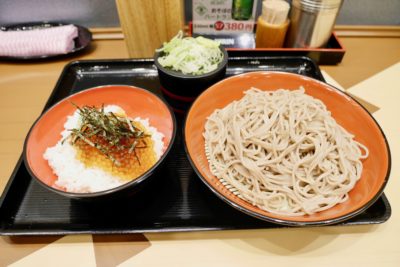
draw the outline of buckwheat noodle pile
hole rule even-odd
[[[231,191],[243,199],[264,210],[277,214],[292,216],[311,214],[328,209],[348,199],[348,193],[360,178],[363,166],[361,160],[368,156],[368,148],[353,139],[353,136],[338,124],[322,102],[304,93],[303,87],[295,91],[281,89],[276,91],[262,91],[254,87],[246,91],[243,98],[213,112],[207,119],[204,132],[206,153],[212,173]]]

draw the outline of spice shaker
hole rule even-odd
[[[286,46],[299,48],[304,47],[317,48],[326,46],[327,43],[331,35],[335,22],[343,1],[341,0],[293,0],[290,15],[291,24],[288,31],[286,42]]]
[[[261,16],[257,19],[256,38],[256,48],[279,48],[283,46],[284,41],[287,30],[288,29],[289,21],[287,18],[290,6],[286,1],[282,0],[264,0],[262,4],[262,11]]]

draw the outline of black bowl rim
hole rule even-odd
[[[189,79],[187,80],[193,79],[193,80],[205,78],[210,77],[218,73],[225,68],[226,68],[228,61],[228,54],[226,50],[223,45],[218,46],[223,53],[223,60],[221,61],[216,69],[210,72],[199,75],[188,74],[184,74],[180,72],[169,69],[162,66],[159,64],[158,59],[162,54],[164,52],[155,52],[154,57],[154,63],[158,70],[169,76],[182,79]]]
[[[358,101],[348,93],[339,89],[336,87],[325,82],[309,77],[297,74],[278,71],[253,71],[229,77],[217,83],[222,82],[227,79],[259,72],[266,73],[275,73],[287,75],[287,74],[297,76],[303,79],[310,79],[333,89],[350,98],[362,108],[373,121],[378,128],[384,140],[388,154],[388,161],[386,174],[384,180],[375,196],[362,206],[354,211],[344,215],[326,220],[308,221],[298,221],[294,215],[292,220],[287,220],[266,216],[250,210],[232,201],[215,189],[213,185],[208,182],[206,178],[203,177],[194,162],[188,150],[185,132],[188,117],[192,110],[195,103],[199,100],[201,95],[208,91],[210,87],[201,93],[191,106],[186,115],[182,129],[183,141],[185,152],[192,167],[199,178],[216,196],[226,203],[240,211],[255,218],[269,222],[287,226],[305,227],[308,226],[319,226],[336,224],[347,220],[362,213],[376,202],[382,194],[389,180],[391,169],[391,154],[389,145],[386,137],[380,125],[366,108]]]
[[[31,176],[40,184],[51,191],[63,196],[75,199],[92,199],[100,197],[105,197],[133,186],[134,187],[140,184],[152,175],[153,173],[165,159],[169,153],[174,143],[176,135],[177,127],[176,119],[174,114],[169,105],[160,97],[156,94],[148,90],[139,87],[121,84],[112,84],[108,85],[103,85],[89,88],[70,95],[58,101],[41,114],[35,121],[31,127],[25,139],[23,147],[23,158],[26,168]],[[103,88],[114,87],[116,86],[121,86],[132,89],[137,90],[141,90],[153,95],[163,103],[169,112],[172,122],[172,133],[170,142],[167,148],[162,155],[154,165],[144,173],[140,176],[133,180],[116,187],[106,190],[88,193],[80,193],[64,191],[57,189],[46,184],[37,177],[29,166],[27,158],[27,144],[30,137],[32,131],[37,124],[43,116],[49,112],[67,98],[76,95],[84,93],[91,90],[97,90]]]
[[[89,29],[83,26],[76,24],[63,22],[47,21],[43,21],[41,22],[32,22],[13,24],[1,25],[0,28],[1,31],[8,31],[16,28],[27,27],[31,27],[48,28],[60,26],[70,25],[74,25],[78,30],[78,36],[74,40],[75,44],[78,41],[83,41],[80,46],[74,48],[67,53],[63,54],[46,54],[34,56],[0,56],[0,59],[14,60],[19,61],[28,60],[51,59],[65,56],[76,53],[85,49],[89,46],[92,40],[92,34]]]

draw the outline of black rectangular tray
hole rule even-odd
[[[176,113],[178,124],[177,139],[157,178],[157,183],[143,189],[140,193],[122,201],[93,203],[67,199],[45,189],[36,182],[28,173],[22,160],[19,160],[0,200],[0,235],[53,235],[76,234],[113,234],[182,231],[275,228],[284,226],[263,221],[244,214],[226,204],[212,193],[201,181],[190,166],[183,148],[181,133],[183,117]],[[45,110],[58,101],[70,94],[92,87],[110,84],[124,84],[138,86],[161,95],[157,72],[151,59],[139,59],[137,60],[77,61],[66,66],[44,109]],[[250,71],[269,70],[291,72],[324,80],[319,69],[311,59],[304,57],[271,57],[259,56],[254,52],[250,52],[244,56],[242,51],[239,58],[231,51],[227,71],[228,76]],[[390,203],[383,194],[371,207],[361,214],[339,225],[379,224],[385,222],[391,215]]]

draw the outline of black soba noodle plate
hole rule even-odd
[[[120,200],[113,203],[102,203],[84,202],[65,198],[46,190],[34,181],[27,171],[21,159],[17,164],[0,200],[0,235],[53,235],[76,234],[115,234],[159,232],[220,230],[275,228],[286,227],[257,219],[240,212],[223,202],[204,185],[191,167],[184,151],[181,128],[183,116],[177,113],[178,129],[174,145],[167,158],[162,170],[158,174],[152,186],[144,188],[140,193],[122,201]],[[136,60],[88,61],[75,61],[66,66],[44,109],[70,94],[92,87],[110,84],[124,84],[138,86],[161,95],[159,82],[153,60],[147,59]],[[250,52],[245,56],[235,57],[233,52],[228,62],[227,77],[240,73],[259,70],[283,71],[295,73],[323,80],[320,70],[308,57],[271,57],[257,56],[257,52]],[[371,207],[361,214],[338,225],[359,225],[384,223],[391,215],[390,203],[383,194]]]
[[[0,60],[15,61],[23,61],[27,60],[32,61],[32,60],[51,59],[59,58],[63,57],[80,52],[87,48],[90,44],[92,39],[92,33],[86,28],[79,25],[73,24],[78,30],[78,36],[74,40],[74,48],[67,53],[63,54],[47,54],[31,56],[0,56]],[[30,23],[16,24],[0,26],[0,31],[24,31],[38,29],[42,29],[60,26],[67,25],[71,23],[53,22],[34,22]]]

